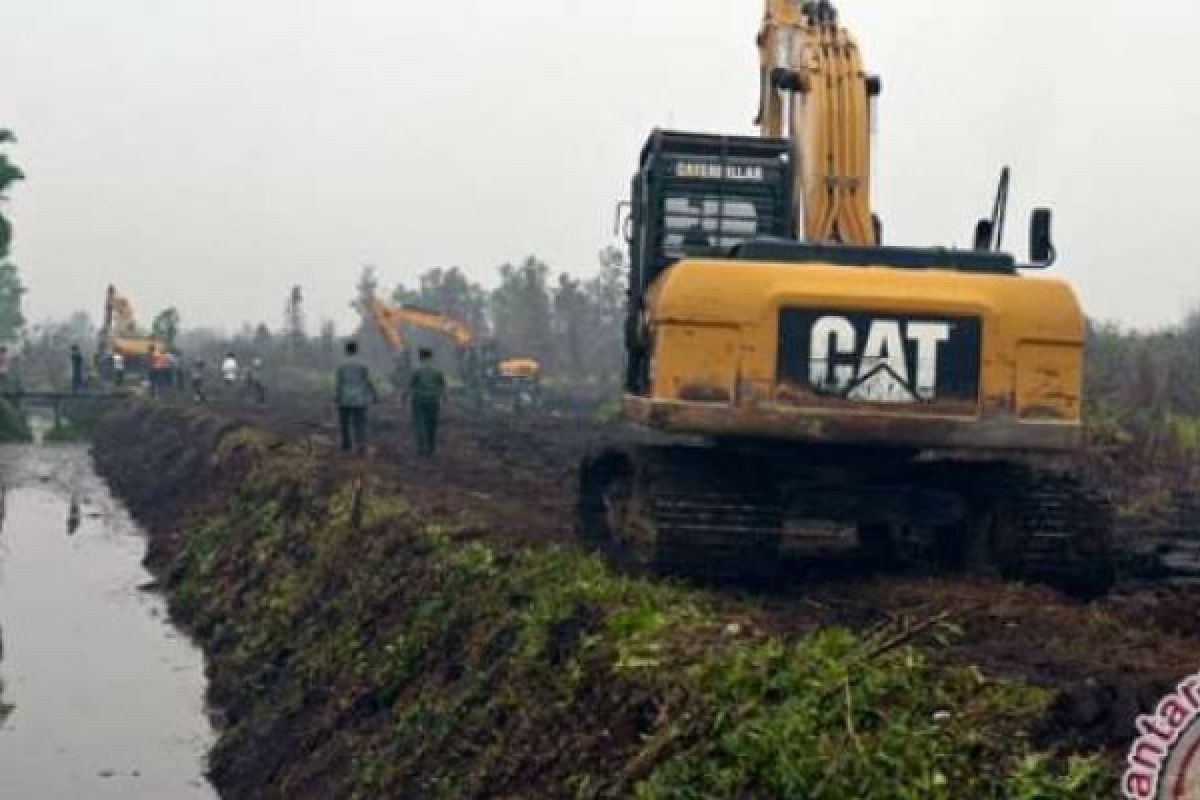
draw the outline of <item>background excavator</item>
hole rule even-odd
[[[132,372],[145,372],[148,366],[148,360],[151,350],[165,354],[168,348],[167,344],[153,337],[141,333],[138,327],[131,302],[113,286],[109,286],[106,292],[102,327],[99,333],[97,355],[102,374],[106,374],[110,366],[112,353],[118,353],[124,358],[126,371]]]
[[[624,409],[626,419],[666,441],[605,449],[587,458],[581,470],[579,529],[586,542],[637,568],[712,577],[771,574],[785,534],[819,524],[854,531],[860,547],[884,562],[992,573],[1087,592],[1103,591],[1113,580],[1110,525],[1102,503],[1070,470],[1082,438],[1084,318],[1074,292],[1062,281],[1024,274],[1054,262],[1050,211],[1033,212],[1029,264],[1000,251],[1008,180],[992,215],[977,226],[973,250],[883,246],[882,225],[871,207],[871,115],[882,81],[866,72],[861,52],[830,3],[769,0],[758,44],[762,68],[757,138],[656,131],[645,144],[635,178],[626,229],[631,254]]]
[[[391,306],[372,296],[362,302],[365,313],[373,322],[396,359],[396,367],[393,379],[404,385],[415,361],[412,352],[413,348],[405,332],[406,326],[433,332],[449,339],[456,347],[457,366],[467,394],[479,402],[494,403],[514,408],[537,406],[540,401],[541,366],[535,359],[524,357],[501,359],[495,342],[477,336],[470,326],[443,313],[411,306]]]

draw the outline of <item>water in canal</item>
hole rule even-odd
[[[143,589],[152,579],[141,565],[146,543],[140,531],[94,471],[86,448],[73,446],[22,447],[0,446],[0,674],[2,701],[14,707],[0,725],[0,797],[39,800],[193,800],[217,796],[204,779],[204,757],[214,738],[204,703],[203,657],[196,648],[168,623],[162,598]]]

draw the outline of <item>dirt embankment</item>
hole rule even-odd
[[[372,461],[344,461],[329,454],[330,429],[319,408],[228,416],[140,405],[110,417],[97,434],[98,465],[152,533],[151,564],[163,576],[174,612],[209,652],[212,698],[227,721],[212,761],[215,784],[229,797],[885,797],[904,787],[921,797],[1103,797],[1135,714],[1200,660],[1200,632],[1194,595],[1143,592],[1084,607],[1040,590],[897,576],[796,574],[796,585],[753,596],[695,590],[622,577],[562,542],[568,538],[574,458],[605,431],[571,421],[453,419],[444,454],[432,468],[413,461],[399,417],[385,415],[378,429],[380,452]]]

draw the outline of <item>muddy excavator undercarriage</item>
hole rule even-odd
[[[926,459],[897,452],[829,450],[802,448],[767,452],[721,444],[646,445],[607,450],[586,462],[581,490],[580,530],[588,545],[602,549],[628,569],[720,581],[731,579],[769,580],[777,575],[784,545],[805,539],[805,522],[821,521],[854,533],[862,556],[881,567],[1000,576],[1009,580],[1043,582],[1083,596],[1105,590],[1113,580],[1111,521],[1103,496],[1085,487],[1071,472],[1033,464]]]

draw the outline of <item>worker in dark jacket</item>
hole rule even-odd
[[[368,368],[359,358],[357,343],[349,340],[345,345],[345,359],[337,369],[335,396],[338,410],[343,452],[354,452],[365,455],[367,432],[367,409],[379,399]]]
[[[436,449],[436,442],[441,406],[446,394],[446,381],[442,372],[432,364],[433,353],[427,349],[420,349],[419,354],[419,366],[412,374],[405,397],[411,404],[412,418],[418,454],[423,457],[432,457]]]
[[[82,393],[85,387],[84,362],[84,357],[78,345],[72,345],[70,353],[71,379],[72,393],[77,394]]]

